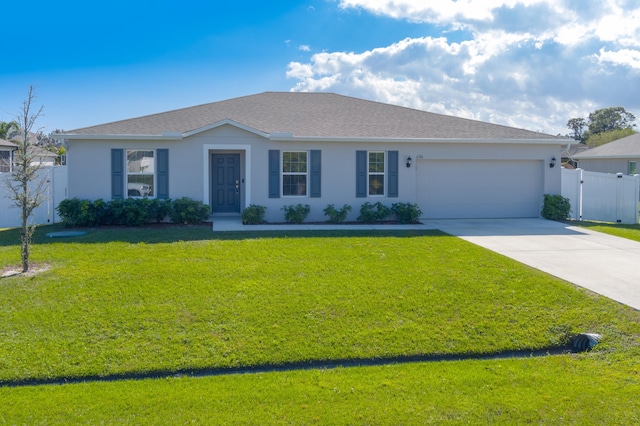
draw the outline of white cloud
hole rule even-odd
[[[640,71],[640,51],[637,50],[623,49],[614,52],[612,51],[608,51],[603,48],[599,52],[596,56],[600,62],[608,62],[617,65],[621,65],[636,69]]]
[[[310,52],[311,50],[310,46],[308,45],[300,45],[299,48],[299,50],[306,52]]]
[[[386,46],[380,46],[359,52],[324,52],[313,55],[307,63],[293,62],[289,64],[288,77],[298,80],[293,91],[328,90],[438,112],[552,133],[567,133],[566,122],[571,117],[584,116],[598,107],[621,105],[640,117],[640,102],[629,87],[640,87],[640,6],[625,6],[626,0],[604,0],[588,3],[571,0],[443,0],[432,2],[420,0],[341,0],[339,4],[342,9],[357,8],[371,13],[409,21],[437,24],[442,32],[430,37],[406,38]],[[449,32],[463,28],[466,38],[455,42],[447,40]]]

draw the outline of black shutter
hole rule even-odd
[[[310,197],[315,198],[321,197],[321,150],[310,150]]]
[[[398,151],[388,151],[388,197],[399,197],[399,160]]]
[[[356,197],[361,198],[367,196],[367,151],[356,151]]]
[[[159,199],[169,199],[169,162],[168,155],[169,157],[168,149],[157,149],[156,154],[157,154],[157,158],[156,162],[157,166],[157,175],[156,179],[157,185],[156,197]]]
[[[125,188],[124,179],[124,153],[123,149],[111,149],[111,199],[124,199],[124,186]]]
[[[269,170],[269,198],[280,198],[280,150],[269,150],[268,154]]]

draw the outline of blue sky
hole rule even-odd
[[[570,117],[585,117],[597,108],[621,105],[640,118],[640,3],[636,0],[338,0],[221,2],[217,1],[117,0],[106,2],[32,0],[2,5],[6,24],[2,38],[4,60],[0,66],[0,121],[13,120],[30,85],[34,85],[45,115],[36,124],[47,132],[57,129],[67,130],[266,91],[328,91],[554,134],[569,132],[564,126]]]

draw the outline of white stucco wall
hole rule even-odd
[[[186,196],[210,204],[208,185],[210,181],[209,160],[205,155],[209,156],[213,150],[241,154],[241,177],[244,181],[241,186],[241,210],[251,203],[267,206],[266,219],[270,221],[282,221],[284,213],[280,209],[285,205],[301,203],[311,205],[310,221],[327,220],[321,211],[329,204],[335,204],[337,208],[349,203],[353,209],[347,220],[354,220],[362,203],[380,201],[388,206],[398,202],[416,202],[418,159],[539,160],[544,163],[544,192],[557,194],[561,192],[560,161],[561,145],[536,144],[466,143],[441,142],[418,143],[412,142],[393,143],[371,142],[366,143],[272,141],[259,135],[229,125],[225,125],[178,141],[96,140],[68,140],[69,196],[92,199],[111,199],[111,160],[110,153],[112,148],[133,149],[169,148],[169,193],[171,198]],[[268,152],[271,148],[282,151],[318,149],[322,151],[322,198],[296,197],[283,197],[275,199],[268,198]],[[399,154],[399,198],[382,197],[356,198],[355,159],[357,150],[397,150]],[[553,156],[559,163],[553,168],[549,168],[548,163]],[[409,155],[414,161],[409,169],[405,164]]]

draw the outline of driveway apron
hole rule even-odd
[[[463,220],[428,220],[423,223],[428,227],[432,227],[498,253],[634,308],[640,310],[640,243],[626,239],[601,233],[587,229],[542,219],[465,219]]]

